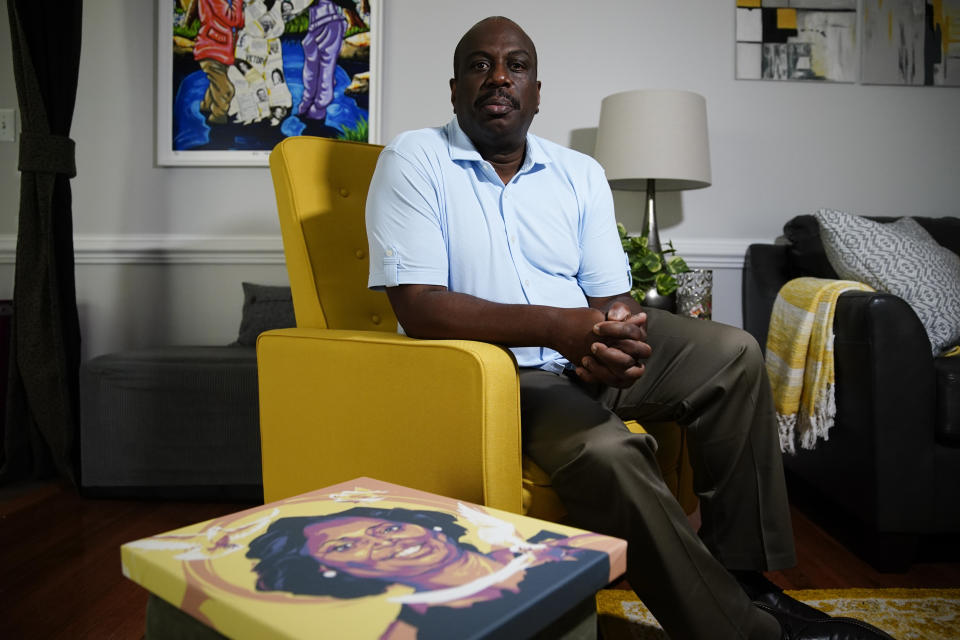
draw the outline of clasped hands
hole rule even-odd
[[[595,309],[580,309],[581,314],[577,324],[586,321],[593,321],[590,330],[580,343],[579,348],[565,354],[575,366],[577,375],[586,382],[595,382],[618,388],[630,387],[644,372],[645,368],[643,361],[651,356],[652,350],[646,342],[646,313],[633,313],[623,302],[614,302],[605,314]],[[589,312],[589,316],[581,312]]]

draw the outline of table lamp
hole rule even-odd
[[[608,95],[602,102],[595,152],[595,157],[604,168],[611,188],[635,191],[647,190],[642,235],[648,239],[648,248],[658,253],[662,251],[656,222],[655,197],[657,189],[664,191],[696,189],[710,186],[711,180],[705,99],[697,93],[674,90],[635,90]]]

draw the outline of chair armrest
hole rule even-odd
[[[742,308],[744,329],[755,337],[761,348],[765,349],[770,319],[776,297],[780,289],[789,279],[786,245],[754,244],[748,247],[742,273]]]
[[[264,498],[268,502],[360,476],[366,476],[518,513],[521,509],[521,465],[519,391],[516,363],[508,350],[486,343],[455,340],[417,340],[391,333],[349,330],[285,329],[261,333],[257,343]]]
[[[936,388],[934,363],[927,334],[912,308],[898,296],[876,292],[850,291],[840,295],[834,317],[837,415],[837,427],[862,445],[861,452],[874,460],[868,485],[878,498],[876,517],[889,530],[909,530],[929,522],[933,514],[933,492],[911,490],[917,487],[934,487],[934,455]],[[849,460],[851,472],[857,464]]]

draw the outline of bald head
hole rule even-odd
[[[475,37],[489,26],[499,23],[516,31],[525,40],[532,55],[534,64],[534,71],[536,70],[537,56],[534,43],[520,26],[508,18],[501,16],[491,16],[476,23],[465,33],[458,43],[455,49],[453,62],[454,70],[454,79],[459,78],[463,59],[475,42]]]

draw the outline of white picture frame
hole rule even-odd
[[[382,0],[356,0],[357,11],[350,15],[329,0],[275,0],[268,12],[253,20],[249,19],[267,6],[264,0],[232,0],[245,14],[242,28],[232,28],[234,63],[229,66],[218,60],[213,72],[231,84],[230,113],[216,118],[227,122],[210,121],[216,114],[199,112],[211,77],[194,58],[190,37],[174,37],[175,14],[182,24],[184,15],[198,20],[195,0],[157,0],[156,163],[160,166],[267,166],[269,153],[278,141],[291,135],[322,135],[378,143],[380,132],[380,95],[382,59]],[[299,34],[284,33],[270,40],[262,25],[275,25],[281,3],[296,12],[293,19],[309,25],[309,13],[314,5],[319,13],[335,11],[342,26],[312,39],[316,42],[335,39],[339,30],[344,43],[337,57],[332,103],[324,107],[327,115],[321,120],[314,112],[316,100],[305,114],[298,113],[307,80],[301,75],[307,59]],[[266,78],[272,70],[277,90],[270,90],[266,100],[250,97],[263,95],[263,86],[245,82],[250,78]],[[352,34],[358,18],[368,27],[367,33]],[[251,53],[268,42],[270,54],[259,57]],[[365,79],[362,49],[366,38],[368,54]],[[344,57],[347,52],[362,52],[349,59]],[[221,113],[225,102],[223,92],[219,101]],[[291,21],[284,16],[284,31]],[[235,54],[249,57],[253,65]],[[289,97],[284,104],[283,88]],[[366,79],[366,94],[361,90]],[[347,91],[360,89],[351,96]]]

